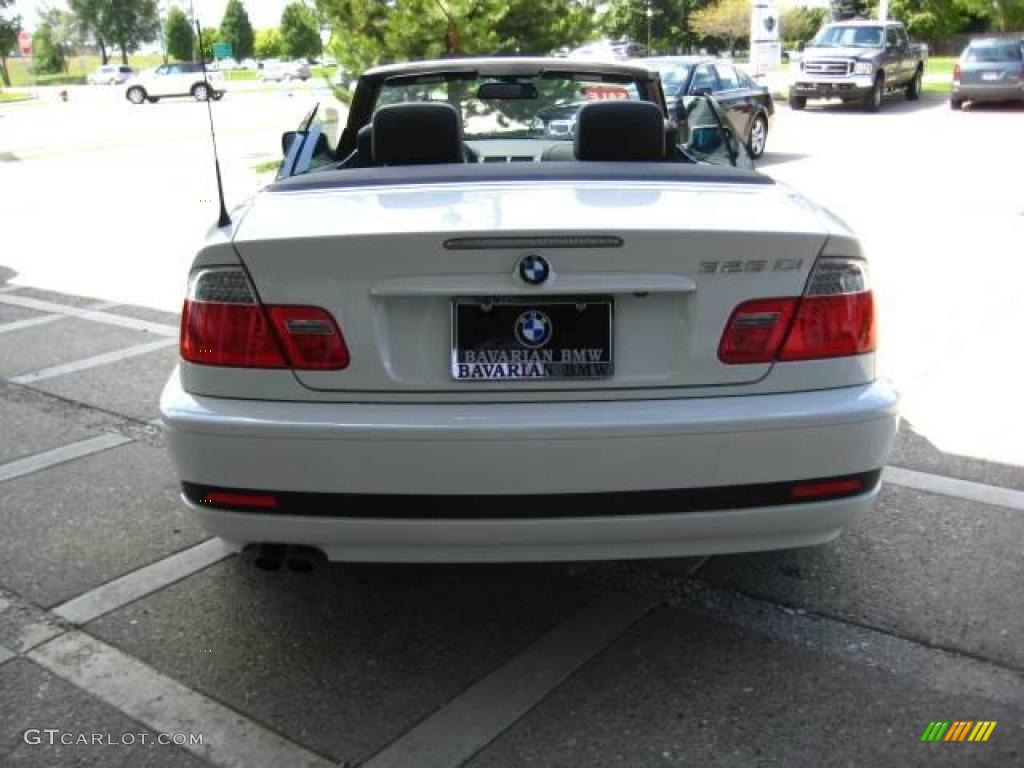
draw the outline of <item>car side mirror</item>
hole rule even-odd
[[[281,141],[282,155],[286,156],[291,148],[292,144],[296,137],[300,136],[300,132],[296,131],[285,131],[281,137]]]
[[[805,49],[805,42],[801,41],[797,43],[796,49],[797,51],[802,53]]]

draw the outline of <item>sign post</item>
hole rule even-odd
[[[775,0],[753,0],[752,4],[750,42],[750,63],[753,74],[758,77],[776,70],[781,66],[781,53],[779,13]]]

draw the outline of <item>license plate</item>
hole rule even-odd
[[[983,81],[996,81],[1000,79],[1000,74],[995,72],[984,72],[981,77]]]
[[[607,378],[613,375],[612,344],[613,299],[607,296],[582,296],[537,300],[514,298],[458,298],[453,301],[453,338],[451,354],[451,373],[454,379],[464,381],[583,379]]]

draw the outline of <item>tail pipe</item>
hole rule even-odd
[[[313,547],[272,543],[248,544],[242,551],[242,559],[251,564],[257,569],[268,572],[278,571],[283,567],[294,573],[310,573],[327,562],[327,558],[321,550]]]

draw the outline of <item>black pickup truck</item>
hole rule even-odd
[[[808,99],[821,98],[838,98],[845,102],[859,102],[870,111],[879,111],[885,92],[903,90],[910,101],[919,98],[927,53],[926,46],[910,43],[902,23],[890,21],[847,21],[825,25],[808,45],[801,58],[795,79],[790,88],[788,101],[791,108],[799,110],[804,108]]]

